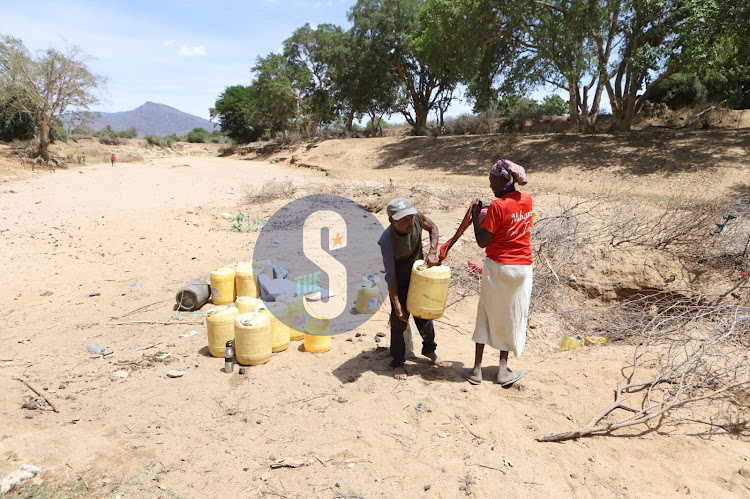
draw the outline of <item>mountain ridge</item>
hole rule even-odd
[[[99,116],[85,124],[91,131],[98,131],[108,125],[116,132],[123,131],[135,126],[139,137],[151,135],[168,135],[172,134],[183,135],[195,128],[204,128],[210,132],[218,128],[216,124],[203,118],[189,114],[167,105],[147,101],[147,102],[133,110],[108,113],[98,113]],[[76,123],[71,116],[65,116],[62,120],[66,128],[73,128]]]

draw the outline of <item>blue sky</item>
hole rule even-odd
[[[66,41],[82,48],[92,59],[87,63],[92,71],[107,78],[107,91],[101,94],[102,103],[93,110],[106,112],[129,111],[149,101],[168,105],[188,113],[208,119],[209,110],[226,87],[239,84],[248,85],[252,79],[251,69],[258,57],[281,51],[283,41],[306,22],[314,25],[329,23],[348,28],[347,13],[356,0],[259,0],[255,1],[153,0],[76,0],[60,1],[38,0],[0,0],[0,33],[20,38],[31,51],[50,47],[63,48]],[[449,117],[469,112],[471,105],[458,101],[448,111]],[[403,117],[395,116],[388,121],[403,122]]]

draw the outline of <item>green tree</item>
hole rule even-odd
[[[100,101],[92,92],[105,83],[105,79],[90,72],[86,63],[88,57],[79,47],[66,44],[65,50],[61,51],[51,47],[32,56],[21,40],[5,35],[0,35],[0,95],[5,95],[17,114],[26,115],[33,120],[38,128],[37,133],[40,155],[48,161],[49,127],[69,109],[78,110],[85,110]]]
[[[252,69],[257,75],[251,87],[252,105],[248,108],[250,123],[273,136],[280,132],[285,133],[300,124],[299,118],[301,114],[303,92],[299,83],[307,80],[308,73],[295,64],[291,64],[286,57],[281,54],[270,54],[266,57],[258,57],[256,65]]]
[[[368,115],[372,123],[379,123],[384,115],[395,113],[400,82],[393,68],[390,48],[384,37],[379,37],[365,25],[355,24],[349,31],[342,33],[330,62],[332,77],[335,87],[335,96],[337,103],[345,117],[345,128],[352,132],[354,119]]]
[[[259,139],[263,133],[262,129],[257,131],[251,122],[251,109],[257,105],[252,87],[238,85],[229,87],[221,94],[210,111],[211,120],[217,119],[221,130],[228,138],[236,143],[248,143]]]
[[[420,10],[425,0],[358,0],[349,12],[349,18],[353,23],[353,28],[361,33],[365,33],[377,44],[387,48],[391,67],[400,81],[402,98],[396,100],[396,108],[419,135],[426,133],[427,118],[430,111],[437,108],[442,99],[452,92],[456,85],[456,81],[440,68],[432,68],[428,62],[428,53],[434,55],[434,46],[422,36],[423,27],[420,21]]]
[[[321,24],[314,31],[308,23],[298,29],[284,43],[284,54],[298,79],[294,82],[299,98],[299,110],[301,126],[311,136],[315,135],[319,126],[332,123],[336,120],[337,108],[334,97],[335,87],[331,65],[341,59],[343,31],[340,27],[328,24]]]
[[[745,40],[740,43],[746,47],[750,10],[749,2],[737,2],[733,0],[608,0],[605,9],[608,21],[616,33],[616,41],[620,50],[604,84],[612,106],[615,130],[628,130],[644,104],[664,80],[681,71],[699,72],[718,67],[727,60],[717,56],[727,40]],[[600,48],[598,57],[600,65],[609,64],[610,59],[603,50],[599,33],[592,33]]]
[[[563,116],[568,114],[569,108],[568,103],[560,96],[555,94],[544,97],[541,103],[536,104],[536,112],[542,115],[553,116]]]
[[[18,113],[13,105],[6,98],[7,96],[0,95],[0,140],[6,141],[19,140],[30,140],[34,138],[35,128],[33,119],[27,114],[22,114]]]

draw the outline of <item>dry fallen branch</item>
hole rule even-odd
[[[666,418],[685,419],[678,411],[685,406],[695,407],[699,401],[711,401],[711,406],[703,410],[714,410],[710,418],[714,426],[730,427],[736,432],[746,428],[747,415],[750,411],[750,323],[738,320],[740,312],[749,313],[745,308],[722,306],[715,300],[702,296],[665,303],[648,314],[643,314],[636,330],[627,337],[636,343],[631,371],[626,383],[615,390],[614,401],[597,415],[583,428],[543,436],[537,440],[543,442],[560,441],[594,435],[606,435],[618,429],[647,423],[658,419],[660,425]],[[617,410],[631,413],[612,422],[601,423]],[[602,315],[612,322],[616,316],[610,307]]]
[[[32,391],[39,396],[51,407],[54,412],[60,412],[57,408],[44,394],[35,388],[27,382],[21,378],[16,377],[14,379],[20,381],[26,385]]]

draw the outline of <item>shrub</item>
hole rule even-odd
[[[194,143],[206,143],[211,141],[211,135],[208,131],[203,128],[195,128],[188,133],[185,138],[187,142]]]
[[[663,102],[672,109],[695,107],[705,102],[707,97],[707,90],[697,76],[683,73],[676,73],[671,77],[664,80],[652,90],[649,100],[653,102]]]
[[[566,101],[560,96],[555,94],[555,95],[546,96],[541,102],[534,106],[537,113],[543,116],[563,116],[569,114],[569,107]]]
[[[110,125],[107,125],[101,129],[93,134],[94,137],[116,137],[115,133],[112,129]]]
[[[53,142],[58,141],[67,142],[68,138],[68,133],[60,120],[56,120],[51,126],[49,132],[49,139]]]
[[[148,143],[153,146],[157,146],[163,148],[167,146],[167,144],[164,138],[160,136],[156,135],[149,135],[145,137],[145,138]]]
[[[116,133],[116,136],[122,138],[128,139],[132,139],[136,138],[138,134],[135,126],[134,126]]]

